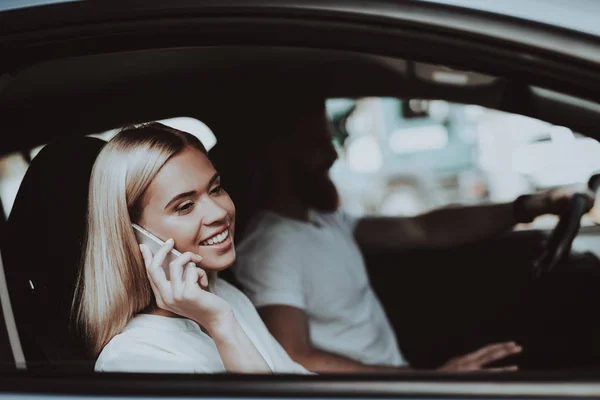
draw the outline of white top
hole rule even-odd
[[[237,247],[237,262],[232,268],[236,277],[257,308],[269,305],[285,305],[299,308],[307,314],[310,332],[310,340],[314,347],[370,365],[400,366],[406,364],[399,349],[395,334],[379,300],[371,287],[362,255],[354,239],[353,233],[356,221],[343,212],[327,213],[310,212],[311,223],[290,219],[268,211],[264,211],[257,214],[249,223],[243,239]]]
[[[187,373],[226,373],[225,368],[213,340],[203,332],[197,322],[184,318],[176,318],[146,314],[139,314],[130,321],[122,332],[116,336],[105,346],[95,364],[95,371]],[[225,281],[217,278],[212,291],[227,301],[232,307],[237,320],[274,373],[309,373],[303,367],[293,361],[269,332],[249,299],[239,290]]]

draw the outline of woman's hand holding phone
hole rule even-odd
[[[170,238],[154,255],[148,246],[141,244],[140,248],[146,267],[149,280],[155,296],[158,307],[193,320],[197,322],[209,332],[221,329],[221,324],[228,324],[233,316],[231,307],[227,302],[216,295],[206,290],[208,286],[208,278],[206,272],[202,269],[195,266],[202,261],[202,257],[191,252],[183,253],[169,264],[169,280],[161,266],[166,256],[173,248],[174,242]]]
[[[224,300],[216,295],[205,290],[208,286],[207,272],[193,264],[201,261],[202,257],[189,251],[179,256],[169,264],[170,281],[162,267],[165,257],[173,249],[174,241],[170,239],[153,254],[148,246],[141,244],[140,249],[143,256],[151,286],[155,296],[158,307],[195,321],[205,328],[214,341],[227,371],[237,373],[272,373],[270,367],[237,321],[230,305]]]

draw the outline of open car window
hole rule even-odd
[[[585,184],[590,176],[600,171],[600,144],[597,140],[577,134],[570,129],[520,115],[488,109],[480,106],[454,103],[441,100],[407,99],[372,97],[356,99],[330,99],[328,105],[340,157],[332,171],[332,177],[340,190],[343,204],[347,211],[359,217],[368,215],[391,216],[413,216],[445,206],[510,202],[519,196],[571,184]],[[557,216],[543,215],[528,224],[520,224],[515,229],[551,229],[557,224]],[[600,221],[600,210],[594,208],[582,218],[582,226],[593,226]]]

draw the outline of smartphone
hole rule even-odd
[[[151,250],[154,255],[158,250],[165,242],[155,236],[140,226],[136,224],[132,224],[137,240],[139,244],[143,244],[148,246]],[[169,264],[175,259],[181,255],[181,253],[175,249],[172,249],[167,255],[162,263],[162,267],[165,272],[168,280],[169,278]]]

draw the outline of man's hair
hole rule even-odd
[[[144,205],[146,190],[159,171],[167,161],[187,148],[193,148],[207,154],[206,150],[198,138],[188,133],[174,129],[158,123],[149,123],[140,126],[124,128],[104,146],[95,162],[90,179],[87,226],[87,232],[83,255],[83,264],[78,282],[74,306],[78,322],[84,333],[93,354],[98,355],[104,346],[121,331],[133,316],[155,303],[145,267],[132,226],[140,217]]]
[[[325,112],[325,98],[321,95],[317,93],[298,93],[296,96],[271,99],[271,107],[267,108],[269,110],[272,119],[263,123],[267,130],[266,134],[270,135],[271,139],[280,138],[285,139],[286,135],[297,134],[296,130],[299,125],[316,114]]]
[[[247,150],[256,151],[262,149],[264,144],[280,138],[284,139],[295,132],[297,124],[312,115],[325,110],[325,96],[319,92],[297,91],[288,92],[281,90],[271,90],[267,93],[262,93],[258,98],[247,94],[233,100],[230,106],[223,109],[215,120],[210,120],[215,116],[209,116],[209,126],[216,131],[225,132],[224,139],[234,140],[238,144],[243,145]],[[230,110],[235,110],[234,114],[228,115]]]

